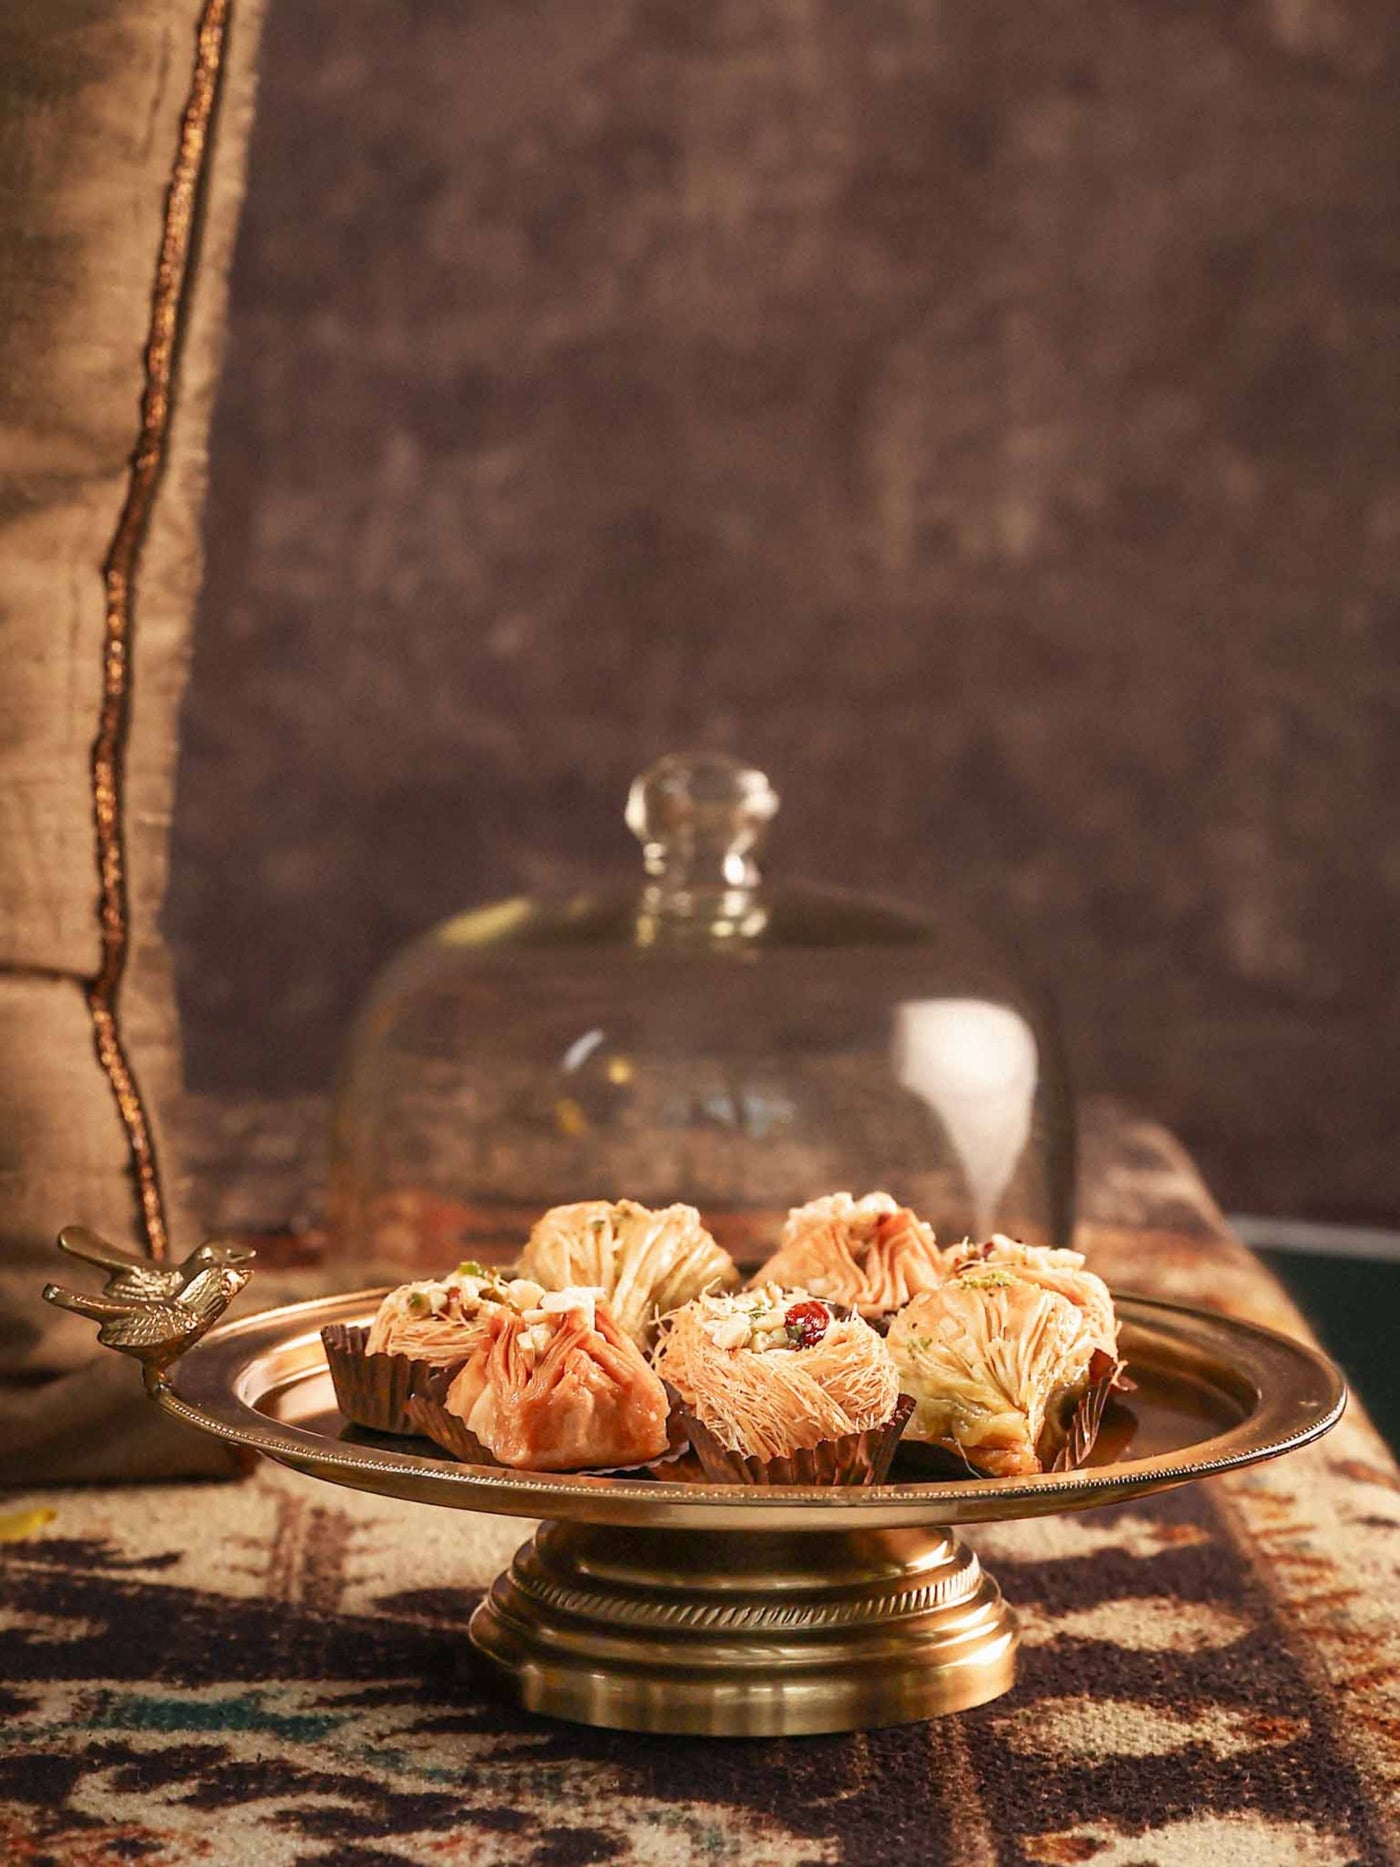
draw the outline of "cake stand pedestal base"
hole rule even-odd
[[[1015,1620],[973,1552],[944,1529],[717,1532],[550,1523],[522,1547],[472,1617],[471,1637],[516,1700],[531,1711],[599,1726],[660,1733],[756,1736],[834,1732],[923,1719],[976,1706],[1005,1692],[1014,1680]]]

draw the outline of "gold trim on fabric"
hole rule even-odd
[[[151,1129],[138,1082],[121,1035],[117,1001],[130,949],[130,915],[124,841],[124,756],[130,717],[135,584],[155,496],[165,460],[172,415],[174,369],[191,280],[191,263],[232,0],[205,0],[197,28],[195,61],[168,190],[146,342],[139,432],[131,460],[125,497],[104,565],[105,609],[102,699],[91,764],[99,882],[100,968],[86,990],[98,1058],[110,1081],[128,1143],[143,1237],[150,1256],[165,1259],[168,1243],[164,1201]]]

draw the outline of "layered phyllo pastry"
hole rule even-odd
[[[789,1212],[776,1252],[754,1277],[755,1284],[776,1283],[804,1288],[820,1298],[851,1306],[868,1321],[880,1322],[922,1292],[938,1287],[947,1273],[932,1229],[907,1208],[898,1205],[888,1194],[876,1192],[857,1200],[844,1191],[814,1200]]]
[[[939,1449],[975,1474],[1000,1477],[1030,1474],[1080,1464],[1092,1448],[1108,1392],[1120,1365],[1100,1344],[1100,1326],[1077,1302],[1015,1264],[974,1263],[960,1270],[937,1289],[917,1296],[893,1319],[886,1339],[904,1392],[915,1400],[906,1440]]]
[[[431,1369],[457,1367],[469,1357],[483,1333],[487,1317],[507,1300],[503,1276],[474,1261],[466,1261],[447,1277],[404,1284],[388,1293],[369,1325],[329,1325],[321,1334],[340,1409],[354,1424],[383,1432],[409,1433],[414,1430],[405,1409],[409,1394],[420,1390]]]
[[[642,1348],[652,1346],[660,1318],[705,1291],[730,1288],[740,1281],[732,1259],[713,1239],[693,1207],[677,1204],[655,1211],[627,1199],[616,1201],[590,1201],[551,1208],[535,1225],[520,1261],[520,1274],[554,1290],[583,1286],[601,1288],[614,1321]]]
[[[460,1458],[543,1472],[603,1471],[644,1465],[667,1452],[669,1404],[662,1382],[629,1334],[621,1328],[601,1290],[574,1286],[551,1292],[532,1280],[520,1279],[510,1285],[507,1303],[494,1309],[469,1360],[450,1377],[440,1371],[427,1394],[412,1396],[408,1409],[415,1426]]]
[[[1104,1280],[1085,1268],[1085,1257],[1076,1251],[1028,1245],[998,1233],[980,1245],[966,1242],[946,1254],[950,1275],[979,1266],[1012,1269],[1018,1277],[1063,1295],[1081,1310],[1099,1348],[1118,1361],[1118,1324],[1111,1294]]]
[[[909,1408],[901,1402],[898,1373],[881,1337],[861,1318],[802,1289],[770,1284],[736,1294],[706,1294],[671,1315],[656,1351],[656,1369],[674,1393],[688,1439],[708,1478],[718,1482],[871,1484],[883,1480]]]

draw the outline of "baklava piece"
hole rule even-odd
[[[520,1274],[552,1290],[581,1286],[601,1288],[616,1321],[642,1349],[652,1346],[660,1319],[705,1291],[734,1287],[740,1278],[731,1258],[713,1239],[693,1207],[677,1204],[656,1211],[625,1198],[618,1201],[589,1201],[552,1208],[536,1223],[520,1262]]]
[[[678,1398],[681,1419],[706,1475],[714,1481],[759,1484],[868,1484],[882,1481],[910,1408],[901,1400],[897,1371],[881,1337],[860,1318],[805,1291],[771,1284],[734,1295],[704,1295],[671,1317],[657,1350],[656,1368]]]
[[[900,1206],[886,1193],[873,1193],[858,1200],[843,1192],[817,1199],[790,1212],[776,1252],[754,1277],[754,1284],[776,1283],[801,1287],[826,1300],[846,1304],[877,1326],[920,1293],[937,1288],[948,1274],[933,1231],[908,1208]]]

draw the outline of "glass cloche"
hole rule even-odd
[[[500,1262],[515,1258],[535,1218],[549,1205],[597,1197],[697,1205],[720,1242],[741,1258],[767,1254],[789,1207],[830,1191],[887,1191],[928,1218],[943,1242],[1000,1229],[1036,1243],[1068,1243],[1074,1192],[1073,1108],[1052,1019],[1012,965],[967,929],[873,899],[825,888],[767,885],[756,856],[779,800],[763,773],[721,755],[665,756],[634,782],[625,813],[644,850],[645,872],[632,892],[549,901],[507,900],[450,919],[407,946],[382,973],[352,1031],[336,1097],[331,1168],[331,1221],[341,1265],[366,1284],[441,1271],[464,1256]]]

